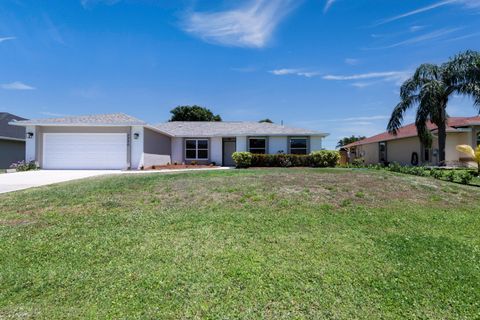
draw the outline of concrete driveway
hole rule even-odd
[[[198,171],[225,170],[232,169],[228,167],[213,167],[215,168],[183,169],[170,169],[146,171],[132,171],[110,170],[42,170],[1,174],[0,175],[0,194],[15,191],[58,183],[109,174],[139,174],[172,173]]]
[[[36,171],[32,171],[0,174],[0,193],[4,193],[52,184],[62,182],[97,176],[108,174],[118,174],[122,171],[112,170],[41,170]]]

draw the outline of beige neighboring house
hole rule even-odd
[[[44,169],[138,169],[176,163],[184,163],[213,164],[227,166],[233,166],[232,152],[241,151],[270,154],[282,153],[305,154],[322,149],[322,141],[327,134],[321,132],[269,123],[245,122],[170,122],[153,125],[128,115],[118,113],[112,114],[77,116],[58,118],[13,121],[9,124],[26,129],[26,141],[25,152],[27,161],[35,161]]]
[[[439,165],[438,154],[439,156],[438,146],[437,127],[431,123],[427,126],[431,130],[433,137],[433,142],[431,148],[427,148],[422,145],[417,135],[417,131],[414,124],[410,124],[400,128],[397,135],[393,135],[387,132],[382,133],[347,145],[343,148],[348,152],[349,161],[358,158],[363,158],[366,164],[391,163],[395,162],[404,165]],[[466,156],[456,150],[456,146],[462,144],[469,145],[475,148],[480,144],[480,116],[474,117],[452,117],[448,119],[446,145],[445,151],[446,155],[446,164],[449,166],[476,166]]]

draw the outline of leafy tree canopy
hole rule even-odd
[[[220,115],[214,115],[210,109],[196,105],[191,106],[187,105],[188,106],[178,106],[170,111],[172,115],[170,121],[222,121]]]
[[[338,141],[337,146],[337,148],[340,148],[351,143],[362,140],[366,138],[365,136],[355,136],[353,135],[349,137],[345,137]]]
[[[263,119],[258,122],[260,123],[273,123],[273,121],[271,119],[267,118],[265,119]]]

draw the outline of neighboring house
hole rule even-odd
[[[138,169],[155,165],[164,165],[168,163],[190,163],[207,164],[214,163],[218,165],[230,166],[234,165],[231,155],[236,151],[248,151],[256,153],[284,153],[307,154],[312,151],[322,149],[322,140],[327,134],[315,131],[288,127],[269,123],[247,122],[171,122],[153,125],[124,114],[97,115],[18,121],[11,124],[26,127],[26,160],[38,162],[43,169]]]
[[[9,121],[10,122],[17,120],[27,120],[25,119],[9,113],[4,112],[0,112],[0,169],[5,169],[9,168],[12,163],[20,161],[25,159],[25,129],[17,126],[9,125]]]
[[[385,132],[342,147],[348,151],[350,161],[356,158],[363,158],[366,164],[389,163],[396,162],[403,165],[421,165],[426,164],[435,165],[439,165],[438,154],[439,156],[438,147],[437,127],[431,123],[427,125],[431,131],[433,136],[433,140],[431,148],[427,148],[422,145],[417,135],[417,131],[414,124],[410,124],[399,129],[397,136]],[[454,166],[464,166],[469,165],[469,159],[464,154],[460,153],[456,150],[456,145],[465,144],[474,147],[480,144],[480,116],[474,117],[452,117],[448,119],[446,145],[445,151],[446,155],[446,164]]]

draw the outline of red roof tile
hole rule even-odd
[[[398,130],[397,135],[393,135],[387,132],[382,133],[347,145],[342,148],[347,148],[367,144],[379,142],[399,139],[418,136],[417,135],[416,125],[413,123],[402,127]],[[447,130],[454,130],[458,127],[462,127],[474,125],[480,125],[480,116],[473,117],[449,117],[447,124]],[[427,126],[432,132],[438,128],[432,123],[428,123]]]

